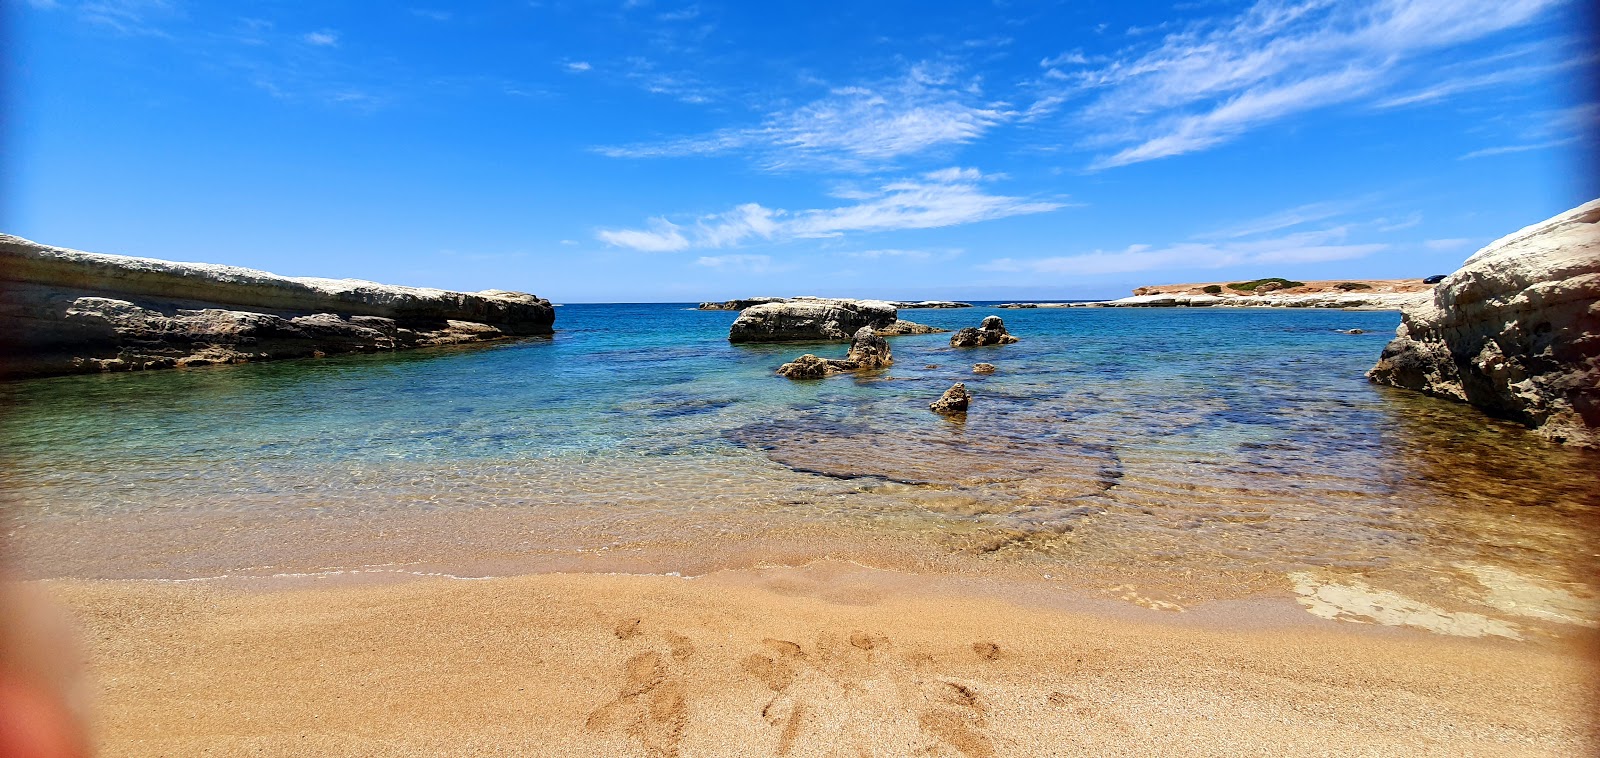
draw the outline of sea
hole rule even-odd
[[[843,358],[843,343],[729,344],[731,312],[655,303],[560,305],[553,336],[471,346],[189,369],[32,379],[0,386],[6,409],[0,444],[12,570],[25,577],[181,581],[209,578],[426,574],[472,577],[543,571],[626,571],[693,575],[723,568],[841,560],[906,571],[1040,577],[1165,607],[1271,591],[1309,573],[1398,588],[1466,608],[1494,591],[1484,577],[1510,575],[1593,598],[1600,573],[1600,455],[1561,447],[1467,406],[1368,383],[1364,376],[1400,322],[1398,313],[1302,309],[965,308],[904,310],[901,318],[953,330],[999,314],[1019,344],[953,349],[946,334],[893,337],[890,369],[795,382],[774,371],[801,353]],[[958,381],[975,396],[964,416],[935,415],[927,405]],[[973,374],[975,362],[995,364],[995,374]]]

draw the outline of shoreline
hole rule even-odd
[[[516,754],[532,749],[617,755],[821,755],[842,745],[875,754],[1048,755],[1068,745],[1100,754],[1145,754],[1163,750],[1220,756],[1272,744],[1280,753],[1415,752],[1420,743],[1441,754],[1579,754],[1597,747],[1595,633],[1525,642],[1464,638],[1319,620],[1279,598],[1221,601],[1184,614],[1147,610],[1125,602],[1069,597],[964,577],[929,577],[822,560],[798,567],[767,566],[689,578],[627,574],[542,574],[467,581],[437,578],[263,587],[72,580],[38,581],[83,624],[98,704],[94,731],[106,755],[160,755],[201,751],[386,755],[455,753]]]

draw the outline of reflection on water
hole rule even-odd
[[[894,368],[806,383],[777,378],[774,367],[801,352],[843,355],[842,345],[733,346],[724,341],[732,313],[638,306],[564,306],[555,338],[507,345],[130,375],[71,377],[11,384],[3,451],[18,554],[32,575],[167,576],[284,571],[391,562],[517,561],[665,546],[651,565],[745,559],[793,536],[790,553],[867,556],[891,543],[915,561],[966,560],[1085,576],[1170,575],[1174,584],[1256,588],[1262,578],[1315,569],[1353,572],[1431,594],[1486,590],[1482,565],[1593,595],[1600,516],[1599,456],[1554,446],[1462,406],[1367,384],[1362,377],[1398,320],[1396,314],[1265,310],[1041,310],[1005,313],[1019,345],[953,350],[941,334],[894,338]],[[925,405],[955,381],[965,381],[977,398],[964,419],[929,414]],[[988,310],[917,311],[916,320],[952,329],[976,323]],[[992,377],[969,373],[977,360],[1000,367]]]

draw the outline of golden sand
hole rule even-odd
[[[970,579],[923,577],[824,562],[805,567],[724,571],[701,577],[589,574],[547,574],[478,580],[429,578],[374,585],[305,580],[296,586],[58,580],[41,582],[80,622],[97,696],[93,732],[106,756],[268,755],[931,756],[1180,755],[1590,755],[1597,749],[1595,632],[1583,627],[1560,639],[1467,638],[1317,619],[1287,598],[1222,602],[1177,614]]]

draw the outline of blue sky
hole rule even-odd
[[[1585,154],[1600,108],[1579,85],[1592,62],[1577,1],[1445,0],[902,3],[500,2],[438,4],[35,0],[8,4],[12,54],[3,230],[62,247],[453,289],[516,288],[565,302],[705,300],[764,294],[1029,299],[1119,296],[1141,284],[1283,276],[1297,278],[1407,277],[1450,272],[1477,246],[1600,194]]]

